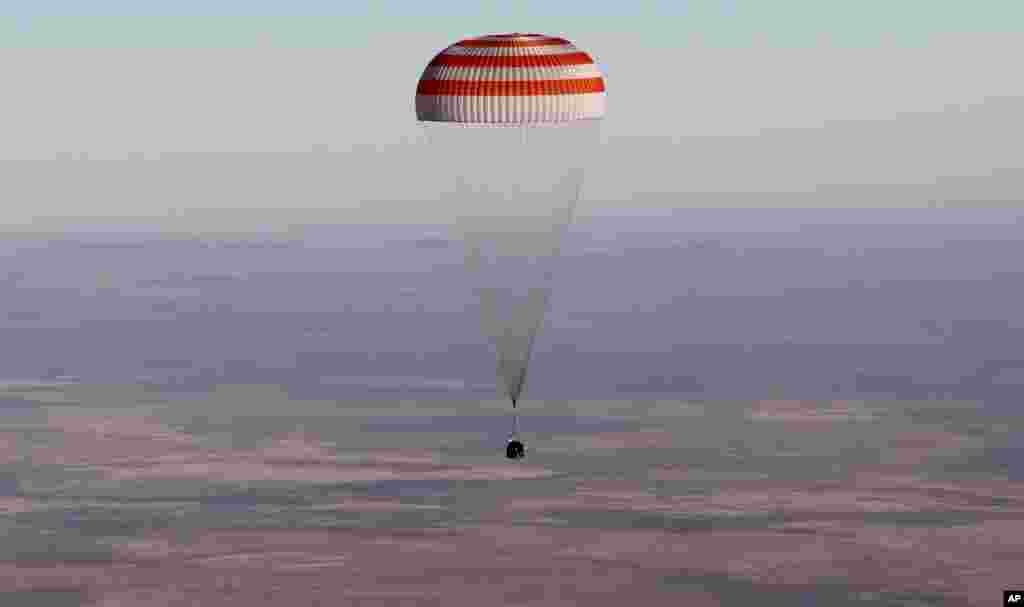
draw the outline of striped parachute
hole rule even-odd
[[[417,86],[415,102],[417,118],[443,171],[455,178],[455,192],[450,202],[457,206],[457,227],[467,246],[466,264],[472,273],[480,303],[483,329],[497,356],[499,386],[515,407],[524,390],[531,354],[549,303],[555,261],[559,258],[561,238],[571,221],[580,192],[586,157],[598,141],[600,120],[605,115],[605,80],[590,56],[565,39],[542,35],[512,33],[465,39],[444,49],[427,65]]]

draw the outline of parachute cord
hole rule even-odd
[[[517,397],[521,392],[525,383],[528,366],[532,353],[536,336],[543,322],[550,305],[550,296],[551,290],[550,285],[545,285],[542,312],[539,316],[537,322],[529,333],[528,342],[521,373],[514,390]],[[575,211],[582,189],[582,176],[578,171],[574,198],[571,199],[567,215],[567,221],[564,227],[566,232],[574,217]],[[561,246],[561,238],[556,238],[555,248],[552,252],[552,260],[560,258]],[[550,281],[550,274],[545,278]],[[513,404],[515,408],[515,398]]]

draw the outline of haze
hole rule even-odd
[[[609,114],[586,181],[582,213],[701,206],[918,206],[1016,203],[1020,186],[1022,82],[1013,76],[1024,42],[1002,28],[997,12],[965,22],[971,30],[958,31],[950,8],[934,31],[899,21],[856,29],[807,11],[799,24],[761,18],[766,31],[735,30],[750,7],[689,8],[675,12],[649,7],[620,15],[600,9],[579,24],[562,14],[540,18],[482,10],[481,19],[424,17],[419,28],[390,29],[386,7],[348,15],[220,17],[179,7],[176,16],[117,16],[118,3],[107,3],[108,16],[10,15],[6,21],[12,33],[0,51],[6,77],[0,107],[0,175],[4,192],[3,225],[22,226],[49,218],[179,216],[188,209],[356,209],[346,220],[398,223],[446,220],[442,195],[450,186],[430,168],[412,112],[412,92],[421,69],[437,50],[466,33],[463,26],[499,30],[527,24],[567,32],[602,65],[609,81]],[[661,22],[673,19],[686,26],[672,36]],[[609,31],[616,22],[638,25],[635,30]],[[316,3],[304,3],[294,11],[318,11]],[[377,28],[371,37],[358,24]],[[210,225],[203,217],[192,228]]]

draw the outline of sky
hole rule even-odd
[[[587,176],[587,197],[612,202],[646,194],[666,198],[685,192],[809,192],[823,185],[936,184],[946,177],[983,176],[1022,166],[1012,141],[1015,100],[1024,99],[1024,81],[1014,76],[1023,45],[1024,4],[1008,1],[813,2],[808,0],[665,2],[383,2],[268,1],[90,2],[0,2],[0,56],[6,80],[0,106],[0,172],[9,180],[29,172],[44,181],[69,183],[67,164],[27,168],[17,161],[62,158],[155,158],[171,152],[223,152],[209,167],[245,165],[239,153],[309,152],[315,145],[345,156],[344,185],[325,170],[323,180],[304,189],[337,191],[341,201],[303,198],[299,206],[358,205],[360,201],[439,197],[438,185],[390,175],[425,171],[419,149],[421,134],[413,118],[413,89],[424,66],[437,51],[463,37],[493,32],[533,31],[566,36],[594,57],[606,74],[609,100],[597,170]],[[166,212],[168,203],[117,191],[87,197],[54,185],[46,196],[22,183],[3,219],[20,223],[44,216]],[[230,194],[214,201],[193,197],[178,206],[245,206]],[[814,204],[863,204],[863,198],[852,194]],[[866,141],[851,124],[863,124],[875,137]],[[203,179],[215,180],[223,171],[211,167]],[[748,197],[742,204],[778,204]],[[255,177],[253,192],[268,188]]]

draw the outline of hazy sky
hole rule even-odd
[[[1017,1],[835,1],[605,2],[373,2],[180,0],[176,2],[89,1],[37,1],[0,3],[0,58],[5,76],[0,106],[0,160],[51,158],[58,152],[87,153],[91,159],[174,151],[308,151],[316,143],[344,153],[355,143],[397,144],[417,138],[412,105],[416,80],[433,54],[461,37],[502,31],[533,31],[565,35],[592,54],[606,72],[609,92],[605,158],[628,159],[618,174],[597,170],[597,182],[588,175],[587,195],[612,200],[640,192],[813,190],[819,183],[932,183],[940,175],[985,175],[993,169],[1023,166],[1008,134],[1021,131],[1011,112],[991,112],[973,122],[965,117],[995,98],[1024,97],[1024,81],[1015,75],[1024,46],[1024,5]],[[351,199],[405,197],[410,189],[387,175],[414,165],[416,156],[391,145],[373,159],[375,170],[345,177]],[[53,196],[4,206],[17,216],[73,213],[78,207],[56,191]],[[876,120],[893,129],[875,127],[876,139],[850,144],[854,132],[822,126],[844,120]],[[806,128],[818,133],[812,146],[803,134],[790,141],[766,129]],[[920,111],[939,116],[927,129],[899,124]],[[623,138],[660,135],[676,145],[629,143]],[[87,208],[120,212],[102,196],[91,196]],[[721,144],[713,137],[752,135],[738,143]],[[0,171],[21,173],[5,162]],[[220,206],[245,206],[222,199]]]

